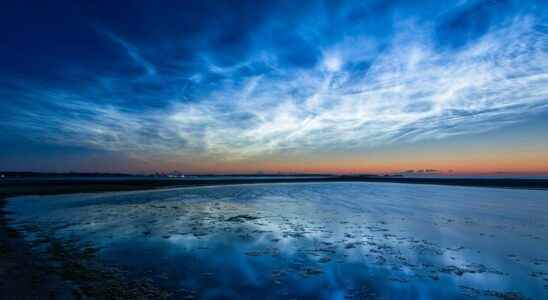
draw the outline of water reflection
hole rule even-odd
[[[128,267],[135,276],[153,277],[165,287],[186,293],[193,293],[204,299],[235,298],[269,298],[351,299],[376,298],[451,299],[528,297],[539,299],[548,298],[548,228],[548,191],[534,191],[374,183],[308,183],[304,184],[277,184],[175,189],[160,191],[48,197],[31,197],[11,202],[9,209],[17,213],[16,221],[20,226],[31,222],[62,237],[77,236],[98,246],[102,260]]]

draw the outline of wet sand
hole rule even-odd
[[[80,287],[85,286],[89,287],[88,293],[96,298],[103,298],[109,296],[116,298],[123,298],[127,295],[123,289],[127,287],[128,282],[117,282],[111,278],[102,278],[98,275],[91,279],[89,275],[98,272],[91,269],[81,270],[81,274],[70,274],[66,269],[72,267],[81,260],[75,252],[65,255],[63,263],[65,267],[53,264],[50,255],[39,254],[34,251],[32,245],[24,239],[24,234],[16,230],[7,224],[11,219],[5,208],[7,198],[24,195],[57,195],[61,194],[152,189],[164,186],[163,184],[141,182],[137,184],[124,182],[114,182],[104,181],[94,183],[90,182],[80,183],[60,180],[56,182],[40,183],[24,180],[19,180],[16,184],[6,181],[0,181],[0,299],[82,299],[84,294]],[[146,298],[147,292],[133,293],[136,298]]]
[[[137,280],[120,276],[120,272],[104,273],[103,266],[84,261],[95,251],[93,247],[75,247],[66,241],[60,242],[61,249],[57,249],[57,256],[61,256],[61,268],[52,273],[51,265],[52,253],[38,254],[31,249],[37,247],[21,238],[21,234],[5,225],[6,217],[1,214],[1,249],[3,255],[0,261],[0,274],[7,279],[1,287],[2,295],[19,295],[25,297],[32,293],[39,298],[48,298],[55,294],[61,298],[78,298],[84,295],[98,295],[105,293],[113,297],[117,295],[123,298],[123,290],[133,290],[132,297],[158,298],[173,295],[150,283],[146,284]],[[22,195],[74,193],[142,189],[152,189],[162,187],[224,184],[265,183],[258,180],[181,182],[176,180],[132,181],[102,181],[86,182],[76,181],[66,182],[60,181],[35,181],[1,186],[3,198]],[[499,272],[484,265],[450,266],[429,269],[427,276],[436,281],[448,274],[459,276],[466,274],[481,274]],[[253,225],[260,226],[263,219],[255,213],[242,213],[246,209],[233,207],[234,211],[232,216],[223,214],[221,224],[228,225],[243,226]],[[506,292],[463,287],[462,292],[473,297],[492,297],[506,299],[520,296]],[[374,251],[390,251],[383,242],[393,238],[382,223],[369,225],[368,232],[382,232],[381,241],[369,241],[377,246],[367,248]],[[302,265],[296,265],[294,273],[305,278],[313,278],[326,271],[313,267],[307,267],[308,262],[301,262]],[[321,255],[333,251],[327,243],[320,251],[312,251],[319,264],[330,264],[337,261],[337,255]],[[280,255],[273,247],[246,250],[245,256],[252,258]],[[512,187],[543,188],[543,183],[527,181],[511,184],[507,182],[497,181],[498,186]],[[170,240],[175,238],[174,234],[160,234],[144,230],[138,234],[162,240]],[[365,246],[352,240],[351,236],[344,236],[344,250],[348,251]],[[281,269],[270,272],[274,283],[283,281],[290,269]],[[293,224],[295,230],[287,231],[290,239],[306,234],[306,230],[301,230]],[[195,226],[195,230],[190,232],[191,236],[198,238],[207,235],[207,231]],[[194,219],[208,220],[208,216],[202,214],[203,206],[190,211],[196,212]],[[81,274],[66,274],[67,268],[75,265],[83,269]],[[159,206],[146,209],[158,212],[164,210],[174,211],[176,208]],[[421,251],[436,251],[435,247],[419,242]],[[251,237],[258,232],[242,230],[237,236],[246,238],[246,233]],[[407,279],[400,277],[394,277],[389,280],[404,284]],[[218,203],[224,211],[230,211],[230,207],[222,203]],[[378,258],[381,262],[391,255],[385,253]],[[543,280],[545,273],[532,273]],[[518,259],[513,253],[508,253],[510,259]],[[356,290],[356,295],[367,296],[371,291],[360,294]],[[457,247],[447,247],[458,252],[463,250]],[[213,276],[214,272],[201,272],[208,276]],[[492,184],[492,181],[481,181],[480,184]],[[192,297],[193,293],[187,293],[184,297]],[[6,276],[6,274],[19,274],[16,276]],[[288,182],[280,179],[273,182]],[[132,287],[123,286],[131,282]],[[443,184],[456,184],[447,181]],[[441,222],[452,222],[445,220],[438,220]],[[214,207],[205,207],[209,209],[217,209]],[[479,181],[471,182],[477,185]],[[32,234],[31,230],[25,234]],[[273,241],[274,245],[280,241]],[[543,264],[542,260],[536,263]]]

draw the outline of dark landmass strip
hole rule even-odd
[[[111,178],[116,177],[136,177],[137,175],[128,174],[122,173],[86,173],[74,172],[64,173],[66,172],[60,173],[55,173],[33,172],[22,172],[4,171],[0,171],[0,177],[8,179],[13,178],[67,178],[86,177],[90,178],[95,177]]]
[[[26,195],[45,195],[96,192],[141,190],[172,187],[181,187],[236,184],[321,182],[373,182],[427,184],[484,187],[536,189],[548,189],[548,179],[524,179],[414,178],[366,175],[358,176],[341,176],[294,178],[266,178],[260,178],[208,179],[204,177],[195,180],[191,179],[134,178],[116,179],[98,176],[92,180],[79,178],[75,179],[31,177],[11,179],[0,179],[0,299],[81,299],[82,293],[98,298],[161,298],[163,291],[137,283],[121,282],[109,274],[104,274],[77,260],[79,273],[69,272],[68,279],[62,269],[52,269],[47,257],[39,257],[32,251],[32,247],[22,238],[23,234],[8,226],[9,217],[4,210],[5,198]],[[64,265],[74,266],[74,255],[65,255]]]
[[[456,178],[434,177],[405,177],[401,176],[351,175],[336,176],[322,175],[312,175],[304,176],[300,175],[284,176],[259,175],[231,176],[226,175],[213,178],[206,176],[201,176],[186,178],[154,177],[142,177],[136,176],[117,179],[110,177],[95,176],[91,179],[79,177],[60,178],[52,177],[47,178],[39,177],[0,178],[0,194],[5,187],[15,193],[24,192],[29,189],[39,188],[40,193],[56,193],[56,191],[73,190],[77,192],[86,192],[77,189],[89,187],[94,190],[100,189],[109,190],[129,190],[166,187],[202,186],[209,185],[248,184],[273,183],[334,182],[375,182],[442,185],[501,188],[537,189],[548,189],[548,179],[491,178]]]
[[[180,172],[153,173],[145,175],[139,174],[117,173],[100,173],[78,172],[63,172],[59,173],[45,172],[26,172],[4,171],[0,171],[0,177],[3,178],[60,178],[66,179],[75,178],[118,178],[122,177],[135,178],[170,178],[177,177],[194,178],[217,177],[221,178],[224,177],[318,177],[333,176],[333,174],[307,173],[265,173],[243,174],[184,174]]]

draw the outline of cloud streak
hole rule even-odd
[[[119,46],[125,50],[129,58],[136,64],[143,68],[147,75],[152,76],[157,73],[155,66],[145,59],[141,54],[138,48],[132,45],[117,35],[107,29],[100,27],[97,27],[97,31]]]

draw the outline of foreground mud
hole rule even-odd
[[[155,297],[194,298],[208,299],[268,295],[272,298],[376,299],[413,298],[476,299],[544,299],[548,294],[548,257],[543,249],[547,249],[548,200],[546,191],[534,191],[360,183],[301,183],[175,189],[157,191],[47,197],[25,197],[12,200],[9,209],[14,215],[13,226],[25,233],[36,249],[54,261],[60,256],[69,265],[60,264],[58,276],[74,276],[72,270],[85,269],[85,279],[105,281],[112,276],[116,282],[135,282],[132,287],[122,289]],[[51,245],[57,243],[69,251],[52,251]]]
[[[48,235],[47,231],[39,232],[31,228],[26,232],[16,229],[9,224],[13,217],[5,210],[7,198],[28,194],[39,195],[126,190],[154,188],[157,186],[144,184],[134,185],[116,183],[112,184],[87,184],[83,185],[71,184],[59,184],[39,185],[27,184],[11,185],[7,184],[0,186],[0,299],[84,299],[88,298],[101,299],[149,299],[166,298],[170,295],[145,281],[129,281],[121,270],[100,264],[95,258],[95,251],[91,246],[83,247],[74,240],[58,239]],[[41,237],[31,242],[26,237],[30,234]]]

